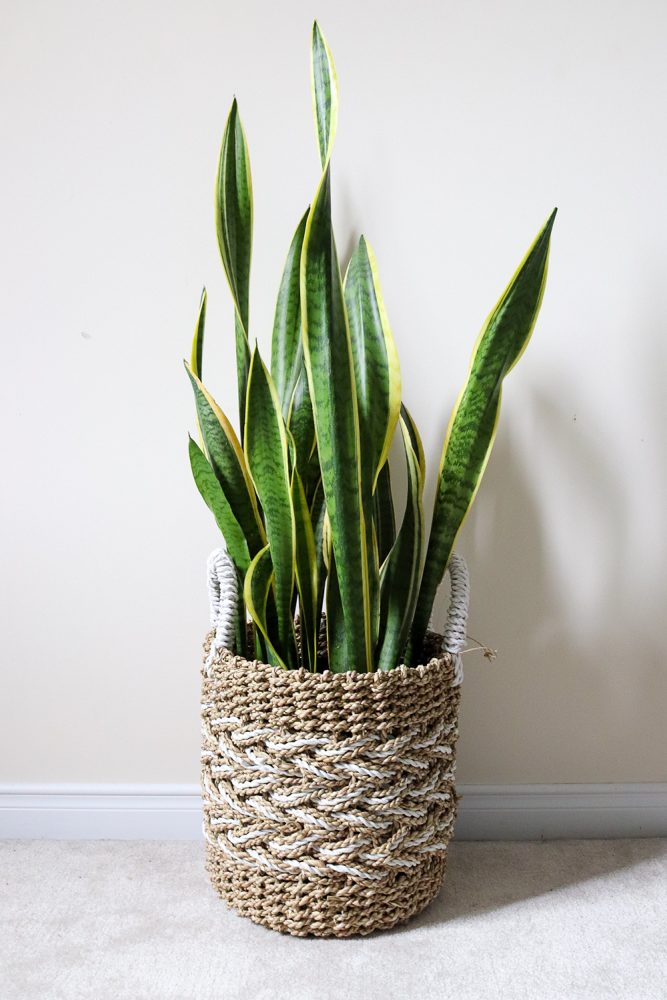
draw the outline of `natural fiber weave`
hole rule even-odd
[[[341,936],[365,934],[403,922],[427,905],[440,890],[445,873],[446,853],[456,813],[454,774],[459,688],[455,683],[454,657],[445,652],[424,665],[381,673],[309,673],[272,667],[218,650],[210,660],[211,633],[205,645],[202,708],[203,724],[202,779],[208,872],[216,889],[229,905],[260,924],[296,935]],[[429,636],[429,652],[443,648],[441,637]]]

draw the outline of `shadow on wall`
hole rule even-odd
[[[460,547],[470,562],[472,582],[471,635],[500,650],[497,662],[490,666],[477,653],[467,656],[461,727],[459,780],[466,782],[571,782],[665,780],[664,710],[667,700],[664,644],[660,632],[667,604],[664,534],[656,538],[652,561],[644,566],[633,546],[634,518],[640,517],[642,484],[613,474],[606,453],[612,434],[590,424],[590,415],[578,422],[566,410],[554,387],[552,395],[542,387],[526,399],[520,420],[529,421],[532,447],[539,438],[548,444],[549,458],[548,488],[556,493],[556,503],[542,504],[533,484],[540,472],[529,469],[519,448],[522,427],[501,425],[494,453]],[[665,407],[663,399],[620,400],[619,406]],[[646,741],[647,766],[643,774],[637,774],[637,742]],[[544,520],[557,509],[560,543]],[[440,595],[435,621],[439,626],[445,617],[446,593]],[[664,485],[667,481],[666,453],[656,454]],[[647,415],[647,426],[657,427],[657,412]],[[628,743],[633,743],[634,764],[626,759]],[[552,371],[549,382],[555,387],[564,382]],[[571,533],[563,533],[567,518],[572,525]]]

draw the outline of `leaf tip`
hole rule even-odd
[[[202,452],[199,446],[192,436],[192,435],[188,433],[188,450],[191,466],[193,466],[198,457],[202,455]]]

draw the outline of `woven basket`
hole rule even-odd
[[[415,668],[402,667],[387,673],[317,673],[277,668],[245,659],[215,645],[215,632],[210,632],[205,645],[206,660],[202,676],[202,781],[208,874],[221,897],[240,914],[273,929],[300,936],[345,936],[364,934],[404,922],[425,907],[439,893],[445,874],[447,850],[456,814],[454,775],[460,683],[460,656],[443,651],[443,638],[430,634],[427,640],[428,663]]]

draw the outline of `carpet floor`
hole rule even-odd
[[[272,1000],[581,1000],[665,1000],[667,996],[667,840],[453,844],[447,881],[440,897],[408,926],[360,940],[297,940],[260,928],[228,911],[213,893],[203,872],[203,844],[188,842],[59,842],[17,841],[0,843],[0,996],[5,1000]]]

